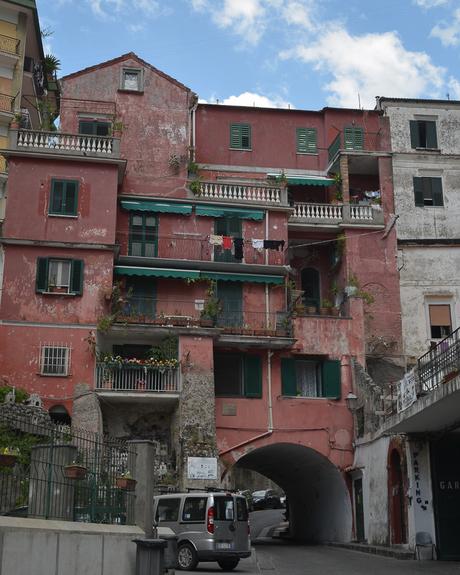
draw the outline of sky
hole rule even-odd
[[[52,53],[61,60],[60,77],[131,51],[196,92],[201,102],[248,105],[317,110],[326,106],[374,109],[375,97],[460,99],[460,0],[37,0],[40,24],[46,32],[44,40],[45,53]]]

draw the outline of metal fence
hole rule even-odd
[[[135,481],[130,476],[134,471],[135,451],[130,449],[126,443],[120,440],[80,430],[76,432],[65,426],[59,426],[27,414],[18,415],[17,410],[10,413],[2,408],[0,412],[0,514],[5,515],[47,519],[116,524],[134,524]]]
[[[427,392],[436,388],[440,383],[445,382],[450,375],[458,373],[460,369],[460,328],[458,328],[424,355],[417,360],[417,376],[420,392]]]

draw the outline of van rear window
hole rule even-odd
[[[234,506],[232,497],[217,497],[217,495],[214,499],[215,513],[215,520],[220,521],[234,521]]]
[[[179,498],[169,499],[159,499],[155,518],[156,522],[169,521],[178,521],[180,502]]]
[[[247,521],[248,519],[248,512],[246,500],[238,497],[236,500],[237,520],[240,521]]]
[[[207,497],[189,497],[185,499],[182,517],[182,521],[193,522],[200,522],[205,520],[206,512]]]

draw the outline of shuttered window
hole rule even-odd
[[[344,129],[344,146],[346,150],[362,150],[364,147],[364,135],[362,127],[348,127]]]
[[[448,336],[452,332],[451,321],[451,312],[449,304],[429,304],[430,335],[431,339],[440,339]]]
[[[214,369],[215,395],[223,397],[237,397],[262,398],[262,364],[260,356],[252,355],[245,355],[226,353],[216,353],[214,357]]]
[[[157,249],[158,239],[157,235],[158,227],[157,216],[151,213],[136,213],[132,212],[130,216],[129,243],[129,255],[147,257],[157,257]]]
[[[414,120],[410,120],[410,127],[411,147],[414,149],[418,148],[433,149],[438,149],[437,138],[436,125],[436,121]]]
[[[442,179],[441,177],[413,177],[414,191],[414,196],[415,206],[421,207],[438,206],[444,206],[443,200]]]
[[[297,153],[317,153],[317,130],[314,128],[297,128],[296,133]]]
[[[339,399],[341,395],[341,383],[340,362],[336,360],[321,361],[305,359],[291,358],[282,358],[281,363],[282,395],[293,397],[319,397]]]
[[[230,148],[237,149],[251,149],[251,126],[248,124],[232,124],[230,127]]]
[[[73,295],[81,295],[83,287],[83,271],[84,265],[82,260],[70,259],[47,258],[37,257],[36,288],[36,293],[65,293]]]
[[[79,133],[81,134],[97,136],[109,136],[111,129],[111,123],[107,121],[95,120],[79,120]]]
[[[48,213],[54,215],[77,215],[78,201],[79,182],[72,180],[61,180],[53,179],[51,183],[51,189]]]

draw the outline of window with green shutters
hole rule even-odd
[[[443,201],[442,178],[440,177],[413,177],[415,206],[419,207],[442,206],[444,205]]]
[[[73,295],[81,295],[83,288],[83,272],[84,264],[82,260],[39,257],[37,260],[36,283],[36,293],[65,293]]]
[[[317,132],[316,128],[297,128],[296,133],[297,153],[317,153]]]
[[[437,141],[436,122],[429,120],[410,120],[410,126],[411,148],[437,149],[438,147]]]
[[[215,395],[222,397],[237,397],[258,398],[262,398],[262,364],[260,356],[244,354],[246,355],[227,353],[216,353],[214,356],[214,371]]]
[[[344,129],[344,148],[347,150],[364,150],[364,133],[362,127],[348,127]]]
[[[56,215],[73,216],[77,215],[78,209],[78,202],[79,182],[74,180],[63,180],[53,179],[51,183],[51,189],[48,213],[52,215]]]
[[[341,395],[341,382],[340,361],[334,360],[321,361],[310,359],[288,358],[282,358],[281,365],[282,396],[294,397],[319,397],[339,399]]]
[[[231,124],[230,129],[230,148],[237,149],[242,149],[247,150],[251,149],[251,126],[248,124]]]
[[[157,216],[151,213],[131,213],[130,218],[129,241],[129,255],[147,257],[157,257]]]

